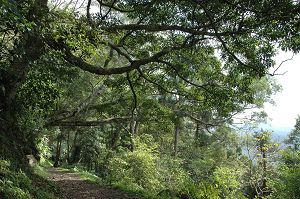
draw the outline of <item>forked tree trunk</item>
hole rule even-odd
[[[137,135],[138,131],[138,121],[134,120],[133,119],[130,123],[130,144],[129,149],[130,151],[134,151],[135,146],[134,145],[134,141]]]
[[[56,153],[55,162],[53,166],[56,167],[58,167],[60,164],[61,148],[62,139],[61,141],[61,139],[57,139]]]

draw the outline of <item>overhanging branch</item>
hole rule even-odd
[[[239,64],[243,66],[251,69],[259,74],[259,76],[264,75],[265,74],[261,74],[259,70],[254,67],[251,66],[245,63],[238,58],[229,48],[224,40],[223,40],[222,36],[223,36],[219,31],[217,27],[215,25],[213,18],[210,13],[205,7],[206,6],[201,5],[201,6],[206,14],[208,19],[210,22],[215,33],[214,33],[216,37],[219,41],[226,52]]]
[[[115,118],[109,118],[101,120],[86,121],[80,120],[61,121],[57,121],[48,125],[49,126],[65,126],[69,127],[76,126],[84,126],[88,127],[95,126],[102,126],[106,124],[117,123],[129,121],[132,118],[130,117],[117,117]]]
[[[108,27],[101,27],[102,30],[105,30],[109,32],[115,32],[119,30],[136,31],[158,32],[165,31],[179,31],[193,35],[203,35],[215,37],[219,35],[222,36],[235,35],[239,34],[243,34],[246,32],[241,30],[237,31],[228,31],[216,33],[217,32],[212,32],[205,30],[199,30],[199,27],[195,28],[191,28],[182,26],[174,25],[167,25],[147,24],[125,24],[123,25],[116,25]]]
[[[100,86],[97,90],[92,93],[87,99],[80,103],[77,107],[70,111],[59,114],[52,117],[47,120],[46,125],[50,125],[53,123],[54,123],[70,118],[75,116],[83,110],[87,108],[94,100],[96,98],[101,94],[102,94],[105,89],[105,87],[104,86]]]
[[[185,82],[191,85],[202,89],[208,92],[210,91],[205,87],[207,85],[201,85],[191,81],[188,79],[184,77],[180,73],[177,69],[176,66],[169,62],[165,61],[159,61],[159,62],[171,67],[179,78],[183,80]]]
[[[130,57],[126,57],[130,62],[129,64],[121,67],[107,68],[105,68],[91,64],[79,57],[74,55],[69,47],[63,40],[64,39],[58,39],[57,41],[53,39],[51,40],[47,40],[47,44],[53,49],[61,51],[63,54],[64,59],[71,64],[85,71],[87,71],[94,74],[101,75],[123,74],[139,68],[139,67],[150,63],[155,62],[160,58],[172,52],[193,46],[196,43],[185,43],[181,45],[173,46],[174,47],[165,48],[149,57],[141,59],[135,60],[131,60],[131,58]],[[110,46],[113,48],[111,44]],[[114,48],[116,51],[117,49]]]

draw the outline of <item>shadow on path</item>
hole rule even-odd
[[[59,187],[63,195],[60,197],[63,199],[141,199],[141,198],[127,194],[119,190],[107,187],[103,187],[81,179],[79,174],[66,171],[63,171],[58,168],[49,168],[48,171],[49,175],[48,179],[53,182]]]

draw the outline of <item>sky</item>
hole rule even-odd
[[[267,129],[271,130],[278,134],[286,135],[293,129],[297,116],[300,115],[300,54],[296,54],[292,60],[284,62],[280,68],[277,72],[279,74],[285,73],[284,74],[275,76],[277,81],[282,87],[282,91],[271,97],[275,101],[276,105],[274,106],[266,102],[264,109],[267,113],[270,119],[268,123]],[[283,61],[292,57],[294,55],[291,53],[280,52],[275,59],[278,66],[282,61]]]

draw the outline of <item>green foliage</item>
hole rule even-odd
[[[17,48],[18,44],[22,43],[21,38],[22,33],[26,32],[30,32],[32,29],[36,27],[35,23],[26,19],[25,14],[28,10],[28,6],[29,2],[25,0],[22,5],[18,5],[18,3],[14,1],[4,0],[0,0],[0,35],[1,41],[0,45],[1,49],[0,56],[1,57],[0,62],[0,70],[1,72],[9,70],[9,63],[13,60],[13,56],[11,56],[11,51],[13,51],[21,56],[23,52],[23,48]],[[14,34],[10,31],[14,30],[20,34]]]
[[[122,155],[117,155],[109,161],[110,174],[109,178],[113,184],[116,184],[123,188],[139,191],[156,193],[163,198],[174,198],[186,195],[190,197],[199,199],[206,198],[246,198],[243,194],[243,188],[244,184],[243,179],[245,171],[238,162],[232,163],[232,161],[239,161],[233,153],[226,150],[231,150],[235,144],[234,137],[229,138],[230,131],[224,128],[216,133],[216,137],[209,137],[210,143],[206,146],[216,148],[216,153],[208,149],[204,151],[204,146],[199,151],[195,148],[191,148],[195,154],[201,154],[201,159],[197,156],[180,158],[175,159],[167,155],[157,156],[157,150],[153,141],[148,139],[139,138],[136,142],[137,146],[134,152],[129,152]],[[208,169],[202,169],[206,167]]]
[[[116,156],[111,159],[109,163],[109,180],[114,184],[123,186],[125,185],[136,191],[140,191],[144,190],[151,191],[157,191],[161,186],[158,176],[159,174],[156,169],[156,163],[158,156],[156,149],[153,146],[145,144],[145,142],[153,140],[151,137],[147,137],[145,141],[141,141],[137,140],[136,143],[136,148],[133,152],[129,152],[120,156]]]
[[[279,174],[278,178],[274,179],[270,182],[270,186],[274,187],[274,192],[271,196],[271,198],[276,198],[280,199],[287,198],[295,199],[299,198],[300,190],[299,191],[300,175],[300,165],[298,165],[291,168],[284,166],[283,166],[278,170]]]
[[[0,160],[0,195],[5,199],[17,198],[24,199],[29,199],[34,198],[41,199],[45,198],[46,199],[53,199],[57,197],[54,194],[54,187],[44,180],[37,176],[33,175],[29,175],[20,170],[21,171],[16,171],[12,170],[9,162],[4,160]]]
[[[35,71],[33,70],[28,73],[25,83],[20,87],[18,95],[18,101],[19,105],[21,105],[25,107],[32,107],[33,110],[37,109],[43,111],[44,113],[45,114],[53,108],[61,93],[56,83],[53,82],[53,77],[50,76],[54,74],[52,74],[46,70],[41,72],[42,71]]]
[[[281,156],[281,162],[278,169],[276,178],[271,179],[270,185],[274,190],[275,191],[271,194],[270,198],[274,198],[278,199],[289,198],[294,199],[299,198],[300,192],[299,188],[300,180],[300,152],[298,151],[294,151],[290,149],[286,149],[282,151]]]
[[[218,199],[222,198],[222,190],[218,188],[218,186],[209,181],[205,180],[203,180],[199,183],[195,183],[191,181],[186,182],[183,190],[181,190],[181,194],[176,195],[178,196],[187,196],[194,199]]]
[[[167,156],[162,156],[158,161],[157,171],[159,172],[160,182],[161,182],[164,189],[169,190],[176,193],[177,192],[184,191],[185,189],[186,184],[191,180],[187,171],[182,167],[184,159],[174,159],[173,157]]]
[[[300,165],[300,151],[296,151],[290,148],[286,148],[285,150],[281,151],[280,156],[281,154],[281,159],[282,163],[288,167],[292,167],[295,166]]]
[[[51,150],[49,144],[49,139],[48,135],[44,135],[40,137],[37,142],[37,149],[39,150],[40,158],[40,164],[43,165],[47,164],[48,159],[49,159],[51,154]]]
[[[84,133],[84,135],[81,135],[78,141],[81,147],[81,154],[82,160],[85,164],[88,169],[91,170],[92,164],[95,163],[102,163],[103,165],[104,158],[107,151],[106,147],[105,146],[105,136],[101,130],[97,128],[91,128],[83,130],[79,130],[80,133]]]
[[[244,171],[244,169],[240,167],[234,168],[236,167],[218,167],[214,172],[213,177],[216,183],[217,188],[220,190],[221,194],[220,193],[221,198],[226,198],[231,199],[240,198],[238,199],[246,198],[243,194],[242,188],[244,184],[243,183],[243,179],[242,179]]]
[[[29,193],[24,191],[16,185],[15,184],[14,186],[12,181],[4,181],[0,180],[1,189],[0,190],[3,194],[3,197],[8,199],[11,198],[29,199],[31,198]]]
[[[298,116],[296,120],[296,123],[293,130],[292,131],[288,136],[288,139],[286,141],[287,144],[291,144],[294,148],[294,150],[299,150],[300,148],[300,116]]]
[[[219,199],[220,197],[220,190],[218,190],[215,186],[208,182],[205,181],[198,184],[200,185],[197,188],[196,195],[195,193],[196,198],[202,199],[206,198],[213,199]]]
[[[237,134],[229,126],[233,115],[253,106],[261,107],[279,87],[266,76],[274,65],[273,59],[278,47],[287,50],[299,51],[299,2],[289,0],[279,1],[206,1],[145,1],[129,0],[115,1],[111,4],[106,1],[98,1],[100,12],[69,8],[73,4],[54,6],[52,2],[45,6],[42,1],[26,0],[20,4],[16,1],[0,0],[0,120],[1,142],[6,148],[0,151],[5,155],[11,145],[23,155],[40,152],[42,162],[50,156],[51,145],[56,141],[62,145],[61,154],[67,156],[59,159],[68,160],[75,149],[77,158],[84,167],[99,174],[108,172],[108,182],[133,190],[157,193],[166,192],[165,196],[178,197],[184,193],[194,198],[244,198],[242,191],[248,176],[257,189],[274,175],[273,166],[269,163],[275,148],[268,132],[258,133],[253,141],[256,153],[255,161],[241,159],[241,148]],[[34,191],[28,187],[32,181],[23,172],[7,172],[1,182],[9,197],[31,197]],[[290,182],[297,182],[288,172],[298,177],[298,156],[293,153],[284,154],[283,165],[274,184],[274,190],[282,190],[279,182],[286,180],[289,192],[295,189]],[[298,151],[299,133],[296,126],[288,141]],[[63,125],[63,122],[70,122],[67,126],[44,131],[45,125]],[[99,120],[116,117],[121,119],[108,124]],[[85,124],[88,120],[86,127],[69,129],[69,125]],[[95,98],[99,84],[105,87]],[[35,167],[37,173],[43,174],[41,167]],[[246,169],[252,176],[244,175]],[[249,168],[238,168],[246,164]]]

